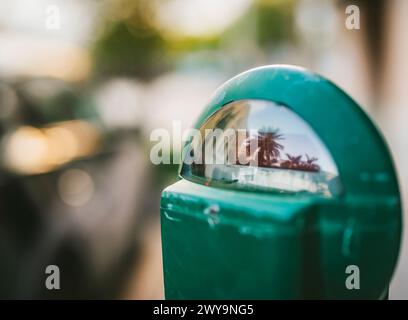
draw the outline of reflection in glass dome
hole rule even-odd
[[[181,173],[184,178],[209,185],[232,188],[254,189],[264,189],[279,192],[304,192],[328,196],[339,194],[340,186],[337,168],[329,152],[313,130],[305,121],[287,107],[270,101],[258,100],[240,100],[226,105],[211,116],[203,125],[188,146]]]

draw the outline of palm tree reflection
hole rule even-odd
[[[235,164],[240,165],[255,165],[266,168],[277,168],[315,172],[320,172],[320,166],[317,164],[318,158],[314,156],[305,155],[305,159],[303,159],[303,155],[293,155],[285,152],[286,159],[281,158],[281,152],[285,150],[285,146],[279,142],[285,139],[283,134],[279,133],[279,129],[265,128],[261,128],[256,135],[248,136],[245,140],[243,145],[245,149],[245,160],[241,162],[238,156]]]

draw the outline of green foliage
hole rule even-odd
[[[95,57],[95,73],[98,75],[119,75],[134,76],[140,78],[150,78],[159,73],[165,66],[163,55],[164,42],[156,31],[145,25],[140,21],[132,21],[132,24],[127,21],[117,21],[107,28],[95,45],[94,53]]]
[[[287,1],[275,4],[268,4],[260,3],[256,6],[257,22],[257,39],[260,46],[266,46],[283,42],[293,40],[295,32],[294,29],[294,18],[293,1]]]

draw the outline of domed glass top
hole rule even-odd
[[[229,103],[210,116],[199,129],[191,134],[189,143],[184,151],[181,177],[200,183],[217,187],[245,189],[260,189],[282,193],[309,193],[330,196],[337,195],[340,191],[340,183],[337,168],[328,150],[309,124],[296,114],[288,107],[266,100],[242,100]]]

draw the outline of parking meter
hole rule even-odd
[[[233,130],[239,132],[231,144],[235,146],[235,155],[223,151],[227,139],[214,148],[216,157],[222,152],[223,162],[209,161],[207,153],[198,161],[193,157],[205,148],[193,138],[187,141],[178,181],[163,191],[161,201],[161,217],[165,296],[168,299],[385,299],[398,256],[401,232],[401,202],[396,174],[390,154],[380,133],[359,106],[346,94],[331,82],[302,68],[287,66],[268,66],[250,70],[231,79],[218,89],[195,125],[203,141],[208,143],[208,132]]]

